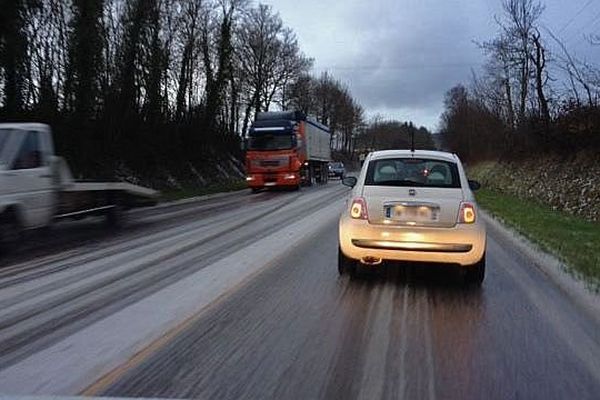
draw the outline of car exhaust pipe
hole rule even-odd
[[[362,258],[361,258],[360,262],[363,264],[373,266],[378,265],[382,263],[382,259],[378,257],[370,256],[366,256]]]

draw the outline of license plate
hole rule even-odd
[[[268,186],[275,186],[276,184],[276,182],[267,182],[263,185]]]
[[[412,221],[417,222],[437,222],[439,218],[439,208],[430,206],[418,205],[420,206],[402,205],[397,205],[395,206],[386,206],[384,209],[384,214],[387,219],[404,222]]]

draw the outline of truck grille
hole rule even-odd
[[[288,164],[289,162],[289,158],[287,157],[280,157],[278,158],[273,158],[253,160],[253,166],[263,168],[274,168],[284,166]]]
[[[260,165],[264,167],[276,167],[280,165],[280,161],[278,160],[262,160],[261,162],[260,160]]]

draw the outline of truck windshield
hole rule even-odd
[[[263,134],[259,135],[250,135],[248,145],[248,150],[278,150],[291,149],[293,146],[293,139],[292,135],[284,135]]]

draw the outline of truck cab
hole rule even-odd
[[[246,159],[247,181],[250,188],[254,191],[267,187],[284,187],[299,188],[301,184],[309,185],[316,182],[323,183],[327,182],[327,164],[330,159],[330,150],[329,146],[330,132],[328,128],[307,117],[303,113],[291,111],[283,112],[264,112],[258,114],[249,131],[246,149]]]
[[[54,154],[53,144],[50,130],[45,124],[0,124],[0,214],[10,211],[17,218],[22,227],[28,229],[44,226],[55,212],[56,194],[52,172],[52,158]]]

